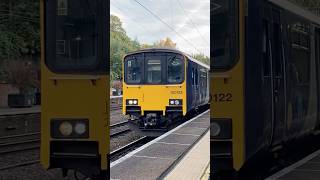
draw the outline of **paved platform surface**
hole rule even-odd
[[[268,180],[320,180],[320,150],[319,150],[301,160],[294,164],[286,168],[267,178],[265,179]]]
[[[116,161],[111,163],[111,179],[128,180],[148,180],[152,180],[160,178],[164,178],[178,163],[183,157],[198,141],[208,130],[210,125],[209,116],[209,110],[200,115],[175,128],[161,136],[146,144]]]
[[[167,175],[164,179],[169,180],[175,180],[179,179],[188,180],[197,180],[204,179],[206,178],[201,178],[206,175],[206,171],[210,161],[210,132],[208,131],[201,140],[198,141],[194,146],[182,159]]]
[[[36,113],[40,113],[40,106],[32,106],[34,107],[22,108],[0,108],[0,116],[3,115],[8,115],[25,114]]]

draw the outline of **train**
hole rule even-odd
[[[109,97],[109,50],[109,31],[108,23],[110,18],[109,11],[109,1],[99,0],[76,0],[68,1],[62,0],[54,1],[40,0],[41,14],[40,13],[41,37],[41,144],[40,162],[45,169],[49,169],[58,168],[62,170],[63,176],[67,176],[69,170],[74,170],[76,177],[80,173],[92,179],[108,179],[109,175],[110,154],[109,143],[110,126]]]
[[[131,116],[129,123],[143,131],[150,131],[162,130],[166,131],[171,124],[176,120],[181,120],[191,112],[207,105],[209,101],[209,66],[195,59],[189,55],[178,50],[167,48],[151,48],[139,50],[128,54],[123,58],[123,114]]]
[[[314,135],[320,132],[320,18],[308,11],[286,0],[212,0],[211,5],[211,59],[212,57],[210,76],[211,107],[210,116],[210,143],[211,171],[218,177],[232,172],[237,174],[248,167],[261,155],[268,152],[274,154],[287,148],[290,143],[305,137]]]

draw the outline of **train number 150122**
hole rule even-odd
[[[231,102],[232,100],[232,94],[230,93],[221,93],[217,94],[213,94],[212,99],[213,102]]]

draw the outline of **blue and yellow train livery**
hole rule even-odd
[[[123,62],[123,114],[132,116],[133,121],[138,124],[141,129],[146,129],[165,128],[169,126],[173,119],[178,119],[184,117],[190,112],[198,108],[208,104],[209,98],[209,83],[208,75],[210,67],[196,60],[190,56],[177,50],[153,48],[154,49],[146,49],[133,52],[125,56]]]

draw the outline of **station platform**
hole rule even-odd
[[[124,180],[131,179],[129,180],[138,179],[150,180],[159,179],[197,179],[201,178],[208,168],[210,158],[209,147],[209,128],[210,124],[209,117],[209,110],[182,124],[150,142],[135,150],[129,153],[125,156],[111,163],[110,175],[111,179]]]
[[[320,149],[301,160],[288,167],[287,167],[271,176],[265,179],[266,180],[319,180],[320,178]]]
[[[40,113],[40,107],[42,106],[32,106],[34,107],[20,108],[0,108],[0,116],[9,115],[27,114]]]

